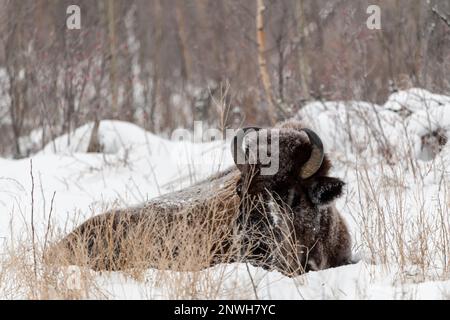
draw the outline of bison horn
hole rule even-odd
[[[238,131],[234,137],[231,146],[231,150],[234,162],[237,167],[241,172],[244,164],[240,163],[239,164],[239,160],[246,159],[244,150],[243,150],[242,146],[245,135],[251,130],[259,131],[262,128],[258,127],[245,127],[245,128],[238,130]]]
[[[305,128],[301,130],[307,134],[309,139],[312,146],[312,150],[311,155],[308,161],[304,164],[300,170],[300,176],[302,179],[306,179],[312,176],[318,171],[322,164],[324,157],[324,151],[323,144],[319,136],[313,131],[309,129]]]

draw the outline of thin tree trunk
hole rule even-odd
[[[94,111],[94,124],[92,129],[88,146],[87,151],[88,152],[98,153],[102,151],[101,145],[99,139],[99,130],[101,119],[101,87],[102,81],[104,77],[106,64],[106,59],[103,49],[102,52],[103,54],[100,69],[100,73],[98,79],[94,83],[95,96]],[[106,2],[99,1],[98,4],[99,10],[101,13],[104,9],[105,2],[108,4],[108,13],[107,20],[110,26],[109,30],[109,34],[110,52],[112,55],[114,52],[114,47],[111,46],[112,43],[111,34],[114,34],[114,25],[110,23],[113,22],[114,9],[109,8],[113,0],[104,0]],[[104,26],[106,23],[105,18],[102,14],[100,17],[100,25]],[[101,46],[103,47],[105,39],[102,38]],[[113,104],[114,102],[114,96],[113,98]],[[117,109],[113,109],[113,113],[114,111]],[[110,76],[112,75],[110,72]]]
[[[163,10],[162,3],[158,0],[155,3],[154,12],[155,38],[155,42],[152,48],[151,56],[152,56],[151,92],[149,111],[149,119],[152,131],[155,132],[165,126],[156,127],[156,113],[158,110],[158,106],[159,96],[161,91],[160,84],[160,70],[159,63],[161,60],[161,46],[163,38],[163,29],[164,27],[162,18]]]
[[[306,36],[305,28],[306,26],[305,21],[304,6],[303,1],[298,1],[298,9],[299,29],[298,31],[300,36],[299,53],[299,64],[300,84],[304,96],[307,100],[310,96],[307,78],[308,79],[307,72],[308,74],[308,65],[306,53],[305,54]]]
[[[123,55],[125,59],[126,63],[125,67],[123,72],[125,73],[124,78],[126,79],[125,88],[124,105],[123,107],[125,111],[124,118],[125,116],[126,121],[133,122],[135,115],[134,90],[134,75],[133,70],[134,56],[134,52],[132,52],[131,47],[130,38],[134,38],[134,26],[133,22],[135,19],[133,5],[126,14],[134,17],[130,20],[131,24],[124,23],[122,26],[122,35],[125,42],[129,45],[125,46]]]
[[[108,27],[110,50],[111,59],[110,70],[110,79],[112,99],[112,111],[113,115],[116,115],[118,111],[118,98],[117,75],[116,38],[115,21],[115,15],[114,0],[107,0],[107,15]]]
[[[87,152],[92,153],[98,153],[102,151],[101,149],[101,145],[100,145],[98,132],[99,132],[100,121],[96,115],[96,120],[95,118],[93,129],[92,129],[89,143],[88,147]]]
[[[28,108],[26,98],[26,84],[27,72],[25,72],[25,79],[21,79],[20,74],[21,70],[24,66],[22,57],[23,55],[23,25],[21,22],[25,19],[22,14],[23,13],[22,6],[20,5],[17,7],[11,7],[8,11],[12,16],[9,21],[8,26],[11,31],[5,41],[6,65],[6,69],[9,76],[9,94],[11,101],[9,110],[14,141],[14,158],[20,158],[23,156],[20,144],[20,137],[22,132],[25,114]]]
[[[263,15],[265,10],[265,8],[263,0],[256,0],[257,7],[256,22],[256,33],[258,52],[258,62],[260,74],[266,97],[266,99],[269,105],[269,118],[272,124],[274,124],[277,122],[277,118],[275,106],[275,103],[272,92],[272,88],[270,78],[267,67],[267,62],[265,56],[266,47],[266,43],[264,27],[264,19]]]
[[[192,58],[191,58],[188,46],[188,41],[186,28],[184,14],[185,14],[180,6],[182,6],[183,1],[175,3],[175,8],[176,20],[178,28],[178,35],[180,47],[180,52],[182,64],[182,77],[186,82],[191,74],[192,70]]]

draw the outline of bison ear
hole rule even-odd
[[[308,192],[310,199],[315,205],[320,206],[325,206],[329,205],[339,197],[342,195],[343,188],[345,184],[343,181],[337,178],[327,177],[318,177],[313,180],[311,184],[308,188]]]

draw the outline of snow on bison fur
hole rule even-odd
[[[351,240],[345,222],[335,207],[334,202],[341,195],[344,182],[339,179],[327,176],[331,166],[320,139],[313,131],[302,127],[301,123],[289,121],[270,129],[257,129],[253,136],[248,134],[248,128],[239,131],[232,141],[232,151],[236,166],[180,191],[165,195],[133,208],[112,210],[87,220],[54,246],[51,251],[62,261],[72,264],[85,265],[96,270],[120,270],[151,267],[159,269],[183,271],[196,271],[219,263],[246,262],[270,270],[276,270],[288,276],[295,276],[308,271],[334,267],[349,263],[351,256]],[[279,138],[279,148],[270,155],[279,157],[279,170],[273,175],[261,175],[261,162],[238,162],[239,156],[249,160],[249,146],[258,142],[261,135],[266,134],[269,146],[275,131]],[[244,137],[247,142],[243,148]]]

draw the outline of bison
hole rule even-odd
[[[87,220],[54,246],[51,251],[62,261],[72,264],[84,264],[96,270],[122,270],[139,267],[189,271],[201,270],[219,263],[244,262],[270,270],[276,270],[290,277],[309,271],[339,266],[351,262],[351,239],[346,224],[334,205],[335,200],[341,196],[344,182],[328,175],[331,165],[318,135],[295,121],[288,121],[269,129],[245,128],[237,133],[232,142],[232,150],[235,166],[183,190],[165,195],[133,208],[112,210]],[[271,159],[279,159],[278,171],[269,175],[262,174],[264,166],[257,155],[252,157],[250,145],[258,145],[261,136],[265,135],[268,146],[274,141],[275,133],[278,140],[278,149],[270,149]],[[249,131],[257,131],[249,136]],[[244,138],[248,142],[243,146]]]

